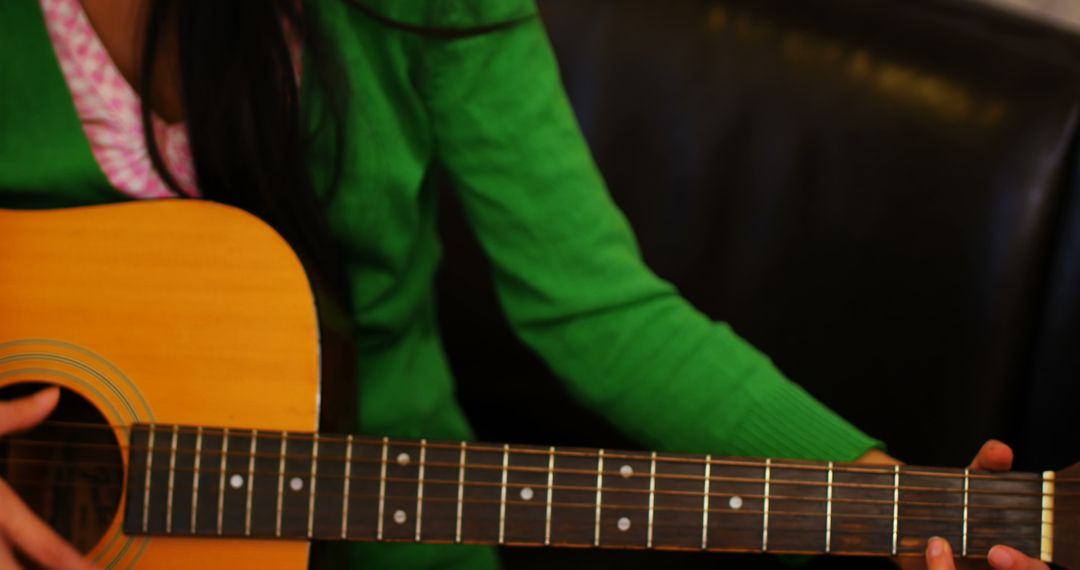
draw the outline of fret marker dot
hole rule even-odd
[[[230,485],[233,489],[237,489],[241,488],[244,484],[244,479],[240,474],[235,474],[230,477]]]
[[[296,491],[300,491],[303,487],[303,480],[298,477],[294,477],[290,479],[289,486],[291,490]]]
[[[617,527],[619,531],[624,532],[630,529],[631,525],[630,519],[626,517],[621,517],[617,522]]]
[[[729,505],[731,509],[737,510],[741,509],[743,505],[743,499],[739,496],[733,496],[729,501]]]
[[[407,514],[402,510],[398,510],[393,513],[393,521],[397,524],[404,524],[407,519]]]
[[[525,501],[530,501],[534,496],[534,492],[532,488],[528,487],[521,488],[520,494],[521,498]]]
[[[397,463],[402,466],[406,466],[410,463],[410,458],[409,454],[402,452],[397,457]]]
[[[624,465],[620,468],[619,472],[622,477],[626,479],[630,478],[634,472],[633,468],[629,465]]]

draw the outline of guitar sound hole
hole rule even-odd
[[[96,408],[75,392],[62,389],[60,401],[55,411],[44,423],[29,431],[0,437],[0,475],[28,505],[33,511],[82,552],[89,552],[106,533],[119,508],[124,477],[121,449],[106,420]],[[46,386],[42,384],[21,384],[0,389],[0,400],[7,400],[32,393]]]

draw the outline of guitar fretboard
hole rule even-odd
[[[980,557],[994,544],[1006,542],[1034,556],[1044,555],[1050,509],[1048,474],[992,474],[965,470],[732,458],[663,453],[351,437],[140,424],[132,428],[124,530],[129,534],[523,545],[873,555],[921,554],[929,536],[949,538],[958,554]]]

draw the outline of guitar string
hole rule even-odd
[[[455,497],[426,496],[423,500],[425,504],[436,503],[497,506],[503,503],[498,499],[468,498],[460,501]],[[1019,523],[1012,521],[991,521],[978,522],[979,528],[1024,529],[1037,531],[1041,526],[1041,522]],[[905,515],[898,517],[898,521],[912,523],[919,521],[927,523],[961,523],[963,518],[938,517]],[[859,513],[834,513],[833,518],[866,520],[893,521],[894,516]],[[754,516],[759,519],[764,510],[711,508],[707,512],[731,516]],[[587,510],[596,510],[596,501],[586,500],[581,502],[569,501],[553,501],[552,507]],[[770,509],[770,515],[779,515],[791,517],[809,517],[825,519],[825,512],[789,511],[778,509]],[[398,503],[415,508],[416,496],[411,493],[407,495],[383,495],[382,499],[388,504]],[[602,507],[604,511],[649,511],[648,505],[640,505],[603,503]],[[654,506],[653,511],[660,512],[690,513],[698,515],[703,512],[702,508],[673,506]],[[543,501],[526,501],[515,499],[507,499],[505,503],[509,506],[543,509],[547,504]],[[350,494],[350,499],[375,501],[381,498],[379,494]],[[253,492],[261,498],[275,497],[279,494],[272,489],[261,493]],[[328,492],[333,504],[339,504],[342,493]],[[761,526],[751,527],[760,530]],[[697,528],[701,528],[701,524],[696,524]],[[304,510],[304,517],[309,512]]]
[[[769,494],[770,500],[785,500],[804,503],[819,504],[827,502],[865,506],[876,506],[893,505],[893,501],[846,498],[834,498],[830,501],[815,497],[779,495]],[[501,488],[503,484],[484,481],[459,481],[424,478],[424,485],[441,485],[446,487]],[[705,496],[702,492],[660,489],[651,493],[660,496],[686,497],[698,500]],[[1020,511],[1043,512],[1041,508],[1016,507],[1001,505],[976,505],[977,510],[1002,511]],[[710,492],[708,497],[751,499],[764,499],[765,495],[731,492]],[[583,493],[596,493],[596,486],[552,485],[552,490]],[[939,503],[904,501],[903,507],[927,507],[946,510],[960,508],[960,505],[946,505]],[[30,480],[17,480],[9,478],[7,482],[24,486],[48,487],[53,486],[75,486],[79,484],[56,485],[36,479]],[[610,494],[649,495],[649,490],[629,488],[604,488]],[[418,483],[419,479],[406,477],[385,477],[386,482],[413,485]],[[505,487],[523,489],[529,487],[546,488],[546,485],[508,482]],[[349,476],[349,481],[366,481],[374,483],[384,480],[380,477]],[[219,478],[221,469],[200,469],[199,474]],[[160,472],[177,471],[195,474],[194,469],[171,469],[163,467],[153,469]],[[267,492],[254,492],[260,496],[287,496],[287,492]],[[344,480],[344,477],[332,475],[318,475],[316,479]],[[96,488],[123,488],[123,484],[95,484]],[[344,495],[332,490],[319,495],[324,497]],[[0,460],[0,463],[19,461],[23,463],[34,463],[34,460]],[[267,472],[256,477],[278,477],[277,473]],[[962,518],[938,518],[955,522],[962,521]],[[709,510],[709,512],[729,512],[725,508]],[[686,508],[692,512],[702,512],[702,509]],[[291,475],[308,475],[309,472],[297,473]],[[783,481],[775,481],[779,486]],[[885,519],[893,517],[884,515]]]
[[[172,424],[137,424],[133,425],[103,424],[49,420],[38,425],[48,425],[112,431],[117,430],[128,431],[153,425],[162,430],[172,428]],[[833,468],[834,473],[845,472],[893,476],[893,465],[839,464]],[[999,475],[975,473],[968,473],[968,479],[988,479],[996,481],[1041,482],[1041,475],[1035,474],[1003,473]],[[321,446],[327,443],[347,444],[347,438],[343,436],[288,432],[285,437],[291,441],[319,441]],[[922,469],[918,472],[906,471],[913,476],[965,479],[962,469],[936,471],[932,468],[911,466],[907,469]],[[764,468],[764,459],[710,459],[710,465]],[[635,461],[650,461],[649,452],[615,451],[605,451],[605,458]],[[776,464],[774,459],[774,468],[826,472],[829,468],[825,464],[799,463]],[[704,457],[675,457],[657,455],[657,463],[679,463],[705,466]],[[563,449],[556,448],[556,456],[583,457],[595,461],[599,450]],[[470,453],[484,453],[503,454],[502,445],[466,442]],[[510,450],[514,455],[539,455],[546,458],[550,453],[547,447],[516,446]],[[355,435],[353,441],[355,445],[381,448],[383,442],[381,437]],[[430,449],[460,450],[460,442],[429,442],[425,446]],[[419,449],[419,440],[400,440],[391,439],[390,444],[396,447],[414,447]],[[260,430],[261,436],[280,442],[282,431]],[[235,437],[250,437],[250,429],[228,428]],[[180,434],[195,434],[199,427],[177,425]],[[204,428],[204,435],[219,436],[222,428]]]
[[[850,483],[834,481],[831,487],[893,491],[895,487],[891,484]],[[916,492],[951,494],[964,494],[964,489],[945,489],[906,484],[898,486],[900,490]],[[1050,493],[1036,493],[996,490],[970,489],[967,494],[1019,496],[1032,497],[1050,495]],[[763,484],[764,479],[750,477],[710,476],[710,481],[756,484]],[[695,475],[681,474],[656,474],[657,479],[679,480],[703,484],[704,477]],[[554,468],[552,472],[562,474],[595,477],[598,472],[594,469]],[[813,481],[789,480],[781,480],[777,483],[809,487],[829,487],[828,483]],[[508,471],[524,472],[546,474],[550,470],[546,468],[527,466],[508,466]],[[467,469],[474,470],[502,471],[502,465],[484,464],[468,464]],[[249,452],[230,453],[224,455],[248,461],[253,455]],[[428,462],[432,466],[459,469],[460,463]],[[381,464],[381,460],[354,458],[352,464]],[[26,443],[55,447],[65,447],[64,443],[31,441]],[[253,456],[277,460],[282,456],[277,454],[256,452]],[[340,456],[320,457],[321,462],[329,461],[344,462],[344,458]],[[309,463],[311,456],[290,456],[298,462]],[[55,464],[67,464],[71,461],[59,460],[47,460]],[[204,455],[213,455],[222,456],[220,452],[205,451]],[[611,476],[620,475],[621,471],[604,471]],[[169,453],[171,449],[156,449],[155,453]],[[307,475],[306,471],[293,473],[289,471],[290,475]],[[1024,480],[1028,483],[1038,484],[1040,480]],[[104,448],[115,449],[112,445],[100,444]],[[134,448],[140,452],[146,448]],[[387,460],[388,465],[395,463]],[[1061,496],[1061,492],[1054,495]]]
[[[431,536],[440,529],[428,527],[428,535],[417,540],[413,529],[402,526],[388,526],[381,539],[375,538],[373,530],[359,525],[371,523],[350,520],[346,540],[358,541],[448,544],[497,544],[496,538],[471,538],[464,535],[459,542],[450,536],[453,527],[449,520],[445,521],[449,527],[443,538]],[[665,544],[662,533],[669,533],[681,538],[701,531],[701,524],[679,522],[665,523],[656,527],[652,549],[721,552],[749,551],[735,546],[711,546],[705,549],[700,548],[700,541],[695,539],[693,545]],[[311,535],[306,534],[306,512],[283,514],[283,539],[291,536],[321,540],[341,540],[340,525],[335,520],[333,529],[320,528],[317,522]],[[923,532],[909,533],[901,532],[908,543],[899,545],[897,556],[923,554],[925,541],[932,536],[944,536],[959,542],[961,537],[955,530],[944,532],[927,530]],[[988,552],[991,545],[1014,543],[1019,540],[1036,541],[1040,539],[1039,534],[1020,535],[1009,533],[988,533],[971,537],[969,542],[981,542]],[[507,538],[502,546],[596,547],[593,539],[577,543],[554,536],[548,545],[541,539],[521,539]],[[837,537],[858,538],[860,546],[867,547],[875,539],[888,539],[891,535],[891,529],[887,531],[845,529],[834,532]],[[732,525],[716,526],[710,524],[709,533],[715,544],[718,533],[753,533],[756,541],[761,526]],[[820,537],[823,533],[821,528],[784,528],[782,536],[792,541],[802,541],[804,536]],[[642,550],[647,548],[635,543],[611,542],[611,536],[627,536],[621,533],[611,533],[601,539],[599,547]],[[891,548],[883,543],[879,551],[848,551],[837,548],[832,549],[831,554],[852,555],[891,556]],[[812,555],[824,554],[823,550],[811,550],[806,545],[774,547],[766,551],[775,554],[794,554],[793,548],[803,548],[800,553]],[[464,532],[486,533],[475,530],[479,522],[490,524],[493,535],[498,519],[496,514],[484,516],[472,516],[473,528]],[[176,532],[166,535],[157,530],[146,533],[152,536],[194,537],[211,536],[197,532],[193,534],[180,527]],[[595,509],[595,504],[582,504],[566,508]],[[514,519],[520,521],[527,521],[543,526],[541,516],[534,519]],[[1057,546],[1073,546],[1077,541],[1059,540]],[[985,554],[970,552],[965,558],[985,558]],[[762,512],[746,512],[750,516],[760,519]],[[497,510],[498,502],[485,503]],[[393,536],[396,529],[402,529],[401,536]],[[476,500],[465,502],[478,507]],[[293,533],[289,527],[298,527]],[[512,526],[506,531],[513,534]],[[762,552],[757,547],[752,552]],[[411,497],[402,500],[416,500]]]
[[[775,549],[770,548],[766,551],[756,548],[744,547],[740,548],[710,547],[702,549],[697,545],[669,545],[659,544],[652,547],[645,547],[638,545],[614,544],[602,544],[598,547],[602,549],[639,550],[652,550],[672,552],[748,553],[753,554],[766,553],[780,555],[815,556],[825,554],[820,550],[814,550],[801,546],[784,546]],[[517,541],[519,542],[508,542],[504,546],[527,547],[535,547],[552,546],[558,548],[593,548],[593,543],[563,541],[553,542],[549,545],[539,542]],[[846,556],[881,557],[893,557],[887,548],[880,551],[856,550],[835,551],[835,553]],[[437,544],[498,545],[493,539],[469,539],[456,543],[448,539],[424,541]],[[907,546],[901,545],[895,557],[904,558],[924,557],[924,552],[921,548],[917,550],[904,550]],[[414,543],[414,540],[407,538],[384,538],[381,542],[394,543]],[[981,560],[986,558],[986,554],[969,554],[963,558]]]
[[[989,532],[972,531],[971,541],[982,541],[989,544],[1014,543],[1018,540],[1038,540],[1041,536],[1040,524],[1028,528],[1024,524],[1018,525],[1001,522],[1007,528],[998,533],[996,528]],[[470,499],[461,501],[448,497],[425,497],[425,503],[432,502],[456,505],[487,506],[495,508],[502,504],[499,500]],[[916,521],[905,518],[899,518],[909,524],[901,527],[901,535],[908,537],[925,535],[927,539],[931,535],[948,536],[957,532],[956,530],[927,529],[922,532],[910,533],[910,528]],[[840,526],[833,534],[838,537],[880,537],[891,534],[887,531],[845,529]],[[657,533],[682,529],[691,530],[695,532],[701,528],[700,524],[689,524],[680,521],[657,524]],[[760,525],[747,526],[719,525],[710,524],[710,532],[760,532]],[[317,523],[317,531],[311,535],[299,533],[303,536],[318,539],[322,538],[341,539],[340,526],[335,519],[333,531],[322,532]],[[817,536],[821,534],[821,529],[815,528],[784,528],[784,536],[808,534]],[[595,502],[586,503],[556,503],[554,507],[589,511],[595,510]],[[411,528],[407,530],[407,536],[398,537],[388,536],[394,532],[389,526],[382,541],[396,541],[417,542]],[[735,512],[710,509],[710,512],[730,515],[747,515],[741,518],[753,517],[756,521],[765,512],[749,510]],[[383,496],[384,501],[391,503],[400,502],[404,505],[412,506],[415,502],[415,498],[412,494],[404,496]],[[306,524],[308,512],[306,511],[283,514],[283,520]],[[821,513],[792,512],[772,510],[770,514],[776,516],[793,517],[821,516]],[[523,507],[535,510],[545,506],[542,504],[512,500],[508,500],[505,504],[509,507]],[[606,510],[648,510],[648,507],[632,505],[606,505],[602,508]],[[695,514],[695,521],[701,511],[696,509],[663,507],[653,509],[660,512],[670,511],[689,512]],[[473,521],[485,521],[494,524],[497,518],[493,512],[486,515],[475,515],[468,518]],[[519,541],[507,540],[506,545],[545,545],[539,541]],[[675,548],[683,548],[677,545],[667,545],[657,542],[653,548],[659,550]],[[473,543],[489,544],[481,539],[465,539],[460,542],[464,544]],[[351,496],[352,498],[374,500],[379,499],[379,495]],[[634,545],[620,544],[605,544],[601,541],[600,547],[614,546],[634,548]],[[358,536],[354,530],[347,538],[351,540],[369,538],[365,536]],[[909,552],[922,552],[922,546],[903,546],[900,548],[913,548]],[[170,536],[199,536],[199,533],[191,534],[180,531]],[[881,551],[866,553],[873,555],[888,555],[887,548],[883,547]],[[1073,545],[1073,540],[1057,540],[1057,545]],[[552,540],[551,546],[572,546],[572,543],[560,543]],[[833,518],[857,518],[852,515],[837,514]],[[420,539],[420,542],[440,542],[430,537]],[[705,550],[716,551],[724,551],[725,547],[714,547]],[[993,524],[980,524],[980,529],[992,528]],[[833,554],[855,554],[834,549]],[[351,519],[347,526],[354,527],[359,523]],[[891,516],[881,516],[880,520],[893,521]],[[821,551],[807,551],[806,554],[821,554]],[[1031,534],[1016,531],[1021,530],[1031,530]],[[721,518],[717,520],[729,522],[730,518]],[[429,524],[435,520],[429,513]],[[518,521],[530,520],[519,516]],[[536,517],[532,522],[538,522],[542,518]],[[693,547],[686,547],[690,550],[701,550]],[[782,548],[769,551],[786,551]],[[619,513],[609,513],[609,518]],[[968,555],[969,559],[980,555]]]
[[[769,493],[769,499],[815,503],[822,503],[891,506],[894,502],[890,500],[835,498],[831,500],[814,497],[798,497]],[[499,489],[503,484],[492,481],[460,481],[445,479],[423,478],[424,485],[458,486],[478,488],[487,487]],[[1036,512],[1053,511],[1052,508],[1002,505],[973,505],[979,511],[997,511]],[[661,489],[650,492],[659,496],[682,497],[700,499],[704,497],[704,492],[670,489]],[[733,492],[710,492],[707,497],[716,498],[766,499],[764,494],[745,493]],[[78,486],[79,483],[53,484],[37,479],[16,479],[8,478],[9,483],[27,486],[48,487],[52,485],[59,486]],[[551,489],[559,491],[596,493],[596,486],[553,485]],[[950,505],[939,502],[903,501],[904,507],[925,506],[935,508],[962,507],[960,504]],[[615,487],[611,488],[605,487],[605,491],[611,493],[640,494],[650,494],[649,489],[642,489]],[[404,477],[386,477],[387,483],[416,484],[419,479]],[[546,485],[523,483],[509,483],[504,487],[521,489],[538,487],[546,489]],[[349,481],[380,481],[381,477],[350,476]],[[0,460],[0,465],[6,462],[33,463],[41,463],[34,460]],[[199,470],[208,476],[220,476],[220,470]],[[123,488],[122,484],[98,485],[97,487],[108,489]],[[327,475],[318,475],[316,479],[344,479],[340,476]],[[167,472],[171,470],[164,466],[152,468],[153,472]],[[292,473],[285,472],[284,476],[308,475],[308,473]],[[178,470],[171,471],[194,473],[194,469]],[[272,474],[268,472],[261,477],[276,476],[276,472]],[[774,481],[774,485],[784,485],[784,481]],[[612,478],[618,473],[611,473]]]
[[[740,548],[709,547],[705,549],[691,545],[666,545],[660,544],[650,547],[635,545],[616,544],[612,545],[602,543],[598,548],[636,551],[645,550],[653,550],[669,552],[692,552],[731,553],[738,554],[743,553],[756,554],[765,553],[779,555],[802,556],[816,556],[824,554],[821,550],[813,550],[802,547],[789,546],[763,551],[759,548],[744,547]],[[550,546],[558,548],[593,548],[592,543],[579,543],[567,541],[553,542],[549,545],[543,543],[523,541],[508,542],[502,546],[527,547],[539,547]],[[887,557],[894,556],[886,549],[881,551],[855,550],[836,551],[835,553],[846,556],[879,557]],[[456,543],[448,539],[427,541],[436,544],[497,545],[494,540],[476,539],[469,539]],[[901,546],[895,557],[904,558],[924,557],[924,550],[901,550],[907,546]],[[381,542],[394,543],[410,543],[415,541],[404,538],[384,538]],[[976,560],[986,559],[986,555],[969,554],[965,558]]]
[[[11,439],[0,438],[0,442],[9,442],[79,449],[97,448],[111,450],[144,451],[147,447],[100,443],[72,443],[41,440]],[[1014,482],[1032,484],[1040,484],[1043,478],[1036,474],[1003,474],[999,476],[988,474],[970,473],[968,478],[972,480],[984,480],[994,482]],[[872,475],[893,478],[893,466],[878,466],[855,467],[842,465],[834,466],[834,473],[847,473]],[[911,477],[920,477],[940,479],[963,479],[962,471],[957,475],[935,471],[926,471],[924,467],[909,466],[902,469],[902,474]],[[828,472],[828,468],[798,463],[792,464],[773,462],[773,468],[779,470]],[[762,469],[765,464],[748,461],[730,460],[712,460],[709,465],[718,466],[742,467]],[[280,459],[282,455],[272,452],[257,452],[230,451],[224,453],[228,457],[241,457],[245,459],[251,457]],[[704,482],[703,476],[672,474],[657,474],[658,478],[681,479]],[[640,462],[649,460],[639,456],[630,456],[616,452],[605,452],[609,458]],[[595,460],[595,455],[556,450],[555,457],[583,457]],[[501,449],[489,448],[475,449],[470,445],[469,450],[472,454],[488,452],[502,454]],[[297,454],[284,456],[287,460],[310,461],[310,457]],[[460,443],[452,446],[431,444],[430,448],[459,450]],[[566,470],[579,474],[596,476],[596,470]],[[370,448],[381,447],[381,441],[377,444],[354,440],[358,444]],[[872,485],[866,484],[867,488],[893,489],[893,484]],[[218,450],[203,450],[202,454],[220,457],[223,453]],[[331,456],[324,459],[328,461],[344,462],[344,456]],[[936,491],[963,493],[962,489],[932,489]],[[656,463],[684,463],[679,461],[667,461],[659,455]],[[177,448],[178,453],[194,453],[193,449]],[[988,490],[971,490],[972,493],[996,493]],[[158,449],[155,445],[155,452],[170,452],[168,448]],[[275,444],[280,442],[280,436],[272,437]],[[391,446],[404,447],[392,441]],[[515,448],[512,453],[516,455],[521,453]],[[481,464],[469,467],[484,468]],[[326,444],[325,440],[319,439],[322,445]],[[546,451],[542,454],[546,457],[550,454]],[[1070,480],[1058,480],[1059,484]],[[704,462],[692,463],[703,466]],[[529,455],[541,455],[532,453],[524,452]],[[818,481],[817,486],[826,484]],[[524,469],[519,466],[510,469]],[[491,468],[501,469],[500,465]],[[1003,492],[1007,494],[1018,494],[1011,492]],[[237,435],[240,439],[246,436]]]
[[[1041,523],[1028,524],[1005,521],[986,521],[979,523],[978,529],[990,529],[992,532],[976,532],[976,538],[988,539],[986,535],[999,536],[998,529],[1011,540],[1041,537]],[[471,498],[460,501],[453,497],[443,497],[434,496],[424,498],[425,505],[435,504],[484,506],[499,507],[504,503],[498,499],[481,499]],[[722,523],[730,521],[732,516],[751,517],[757,520],[764,514],[764,510],[746,509],[711,509],[707,512],[726,516],[713,520]],[[612,504],[605,503],[602,507],[609,517],[633,511],[648,511],[649,507],[642,505]],[[848,519],[892,522],[894,518],[890,515],[875,515],[856,513],[833,513],[833,519]],[[908,516],[899,518],[899,522],[908,522],[906,530],[920,523],[958,523],[963,519],[954,519]],[[824,519],[824,512],[789,511],[769,509],[770,516],[782,516],[790,519],[812,517],[816,519]],[[415,506],[416,495],[404,495],[384,495],[381,500],[392,506]],[[553,502],[553,508],[576,509],[587,513],[596,509],[595,501],[573,502]],[[654,507],[654,512],[669,513],[692,513],[697,521],[701,521],[697,517],[703,512],[699,507]],[[545,508],[545,502],[530,502],[509,499],[504,502],[509,507],[521,507],[537,510]],[[760,524],[754,526],[732,527],[728,525],[720,524],[709,527],[730,530],[738,529],[760,531]],[[845,528],[841,534],[881,535],[884,531],[859,531]],[[350,495],[350,499],[377,501],[381,496],[372,494],[368,495]],[[662,527],[676,526],[699,529],[703,526],[699,524],[661,523]],[[497,520],[497,513],[492,512],[484,516],[472,516],[470,520]],[[821,533],[821,529],[815,527],[810,529],[784,528],[785,531]],[[282,517],[307,517],[308,510],[294,512]],[[267,497],[277,494],[268,490],[260,496]],[[1030,535],[1023,531],[1032,531]],[[409,534],[414,534],[410,527]],[[933,532],[941,532],[939,528]]]
[[[1061,496],[1060,494],[1027,492],[981,489],[969,489],[966,493],[970,495],[993,495],[1015,497]],[[894,492],[898,488],[891,484],[876,484],[833,481],[831,487]],[[950,495],[965,494],[963,489],[929,487],[907,484],[898,486],[899,491],[932,493]],[[709,481],[724,483],[763,484],[764,478],[721,476],[710,476]],[[771,476],[771,483],[824,489],[830,486],[827,482],[777,479]],[[697,475],[679,474],[658,474],[654,475],[657,480],[677,480],[703,485],[706,478]],[[592,469],[556,468],[549,471],[558,474],[595,478],[599,471]],[[547,468],[517,465],[505,468],[509,472],[545,474],[549,472]],[[465,467],[470,470],[503,471],[502,465],[484,464],[469,464]],[[435,461],[426,461],[427,466],[438,468],[460,469],[460,463],[447,463]],[[353,457],[352,464],[367,464],[382,465],[381,460]],[[318,460],[323,463],[330,461],[344,463],[344,456],[323,456]],[[254,457],[278,460],[281,456],[277,454],[255,452]],[[253,455],[248,452],[224,454],[238,459],[249,460]],[[59,465],[71,464],[69,460],[56,459],[35,460]],[[295,461],[309,464],[313,458],[309,456],[291,456]],[[621,470],[605,470],[603,475],[611,477],[621,476]],[[285,474],[292,476],[308,476],[308,471],[298,472],[286,471]],[[32,442],[47,444],[52,447],[65,445],[58,442]],[[109,465],[117,469],[123,468],[112,463],[104,464],[97,462],[102,466]],[[172,450],[166,448],[154,451],[167,454]],[[194,472],[186,467],[176,468],[182,472]],[[213,469],[204,469],[200,472],[221,472]],[[395,461],[386,461],[388,466],[394,465]],[[204,456],[213,454],[204,450]],[[1027,481],[1036,485],[1040,481]],[[279,474],[275,467],[273,475]],[[83,465],[92,464],[84,460]],[[0,460],[13,461],[18,459]]]

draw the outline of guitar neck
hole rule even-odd
[[[132,428],[124,529],[128,534],[448,543],[862,555],[921,555],[929,536],[948,538],[959,555],[982,557],[992,545],[1007,542],[1032,555],[1049,558],[1053,474],[994,474],[956,469],[880,466],[589,449],[437,442],[139,424]]]

